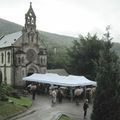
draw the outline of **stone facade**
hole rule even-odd
[[[22,31],[10,34],[3,37],[0,41],[0,67],[1,69],[0,74],[3,76],[0,78],[2,81],[3,82],[16,86],[21,86],[25,85],[25,82],[22,81],[22,78],[26,76],[30,75],[34,73],[46,73],[47,67],[47,53],[45,45],[44,46],[43,41],[40,40],[40,36],[38,31],[36,29],[36,17],[31,4],[30,3],[30,7],[28,11],[25,15],[25,25],[22,30]]]

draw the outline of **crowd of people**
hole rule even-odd
[[[84,99],[83,109],[84,113],[84,118],[86,118],[87,112],[87,110],[89,107],[88,103],[91,103],[92,99],[93,98],[95,94],[95,89],[96,91],[95,87],[90,88],[74,87],[76,88],[71,87],[73,88],[67,87],[59,87],[61,86],[53,87],[55,86],[51,87],[51,86],[47,84],[31,83],[27,85],[27,88],[28,92],[32,94],[32,99],[35,100],[36,93],[37,94],[41,94],[45,93],[49,94],[51,98],[51,103],[53,107],[58,101],[58,103],[62,103],[63,99],[63,98],[67,97],[65,98],[70,98],[70,100],[75,101],[76,105],[79,105],[81,99],[82,100]]]
[[[84,99],[88,99],[88,102],[91,103],[93,98],[94,98],[95,92],[95,87],[87,88],[77,86],[79,87],[68,87],[54,86],[52,87],[48,84],[32,83],[31,83],[27,85],[27,88],[28,92],[32,94],[32,97],[34,101],[35,99],[35,95],[38,94],[48,94],[52,96],[53,96],[57,96],[56,97],[56,100],[58,99],[58,102],[61,103],[62,103],[62,99],[65,98],[67,98],[71,100],[71,101],[75,101],[78,106],[80,101],[80,100]],[[52,95],[52,93],[53,91],[54,94]],[[55,98],[55,97],[52,97],[54,98]],[[54,95],[55,94],[57,95]]]

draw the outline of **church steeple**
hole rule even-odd
[[[36,16],[34,12],[32,7],[32,3],[30,1],[30,7],[28,11],[25,15],[25,28],[28,29],[32,29],[36,30]]]

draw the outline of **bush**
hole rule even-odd
[[[7,101],[7,99],[8,101],[7,96],[10,96],[12,91],[13,91],[13,88],[9,85],[5,84],[1,84],[0,87],[0,100],[3,101]]]
[[[5,94],[9,96],[14,89],[9,85],[5,84],[1,84],[0,87],[0,93],[1,93]]]
[[[16,98],[20,99],[20,94],[15,90],[11,92],[11,96]]]
[[[0,97],[0,100],[3,101],[8,101],[8,99],[6,95],[4,95]]]

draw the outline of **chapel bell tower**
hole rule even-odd
[[[36,30],[36,16],[33,10],[32,6],[32,2],[30,2],[30,7],[28,11],[25,15],[25,27],[29,32],[32,28],[32,30]]]

